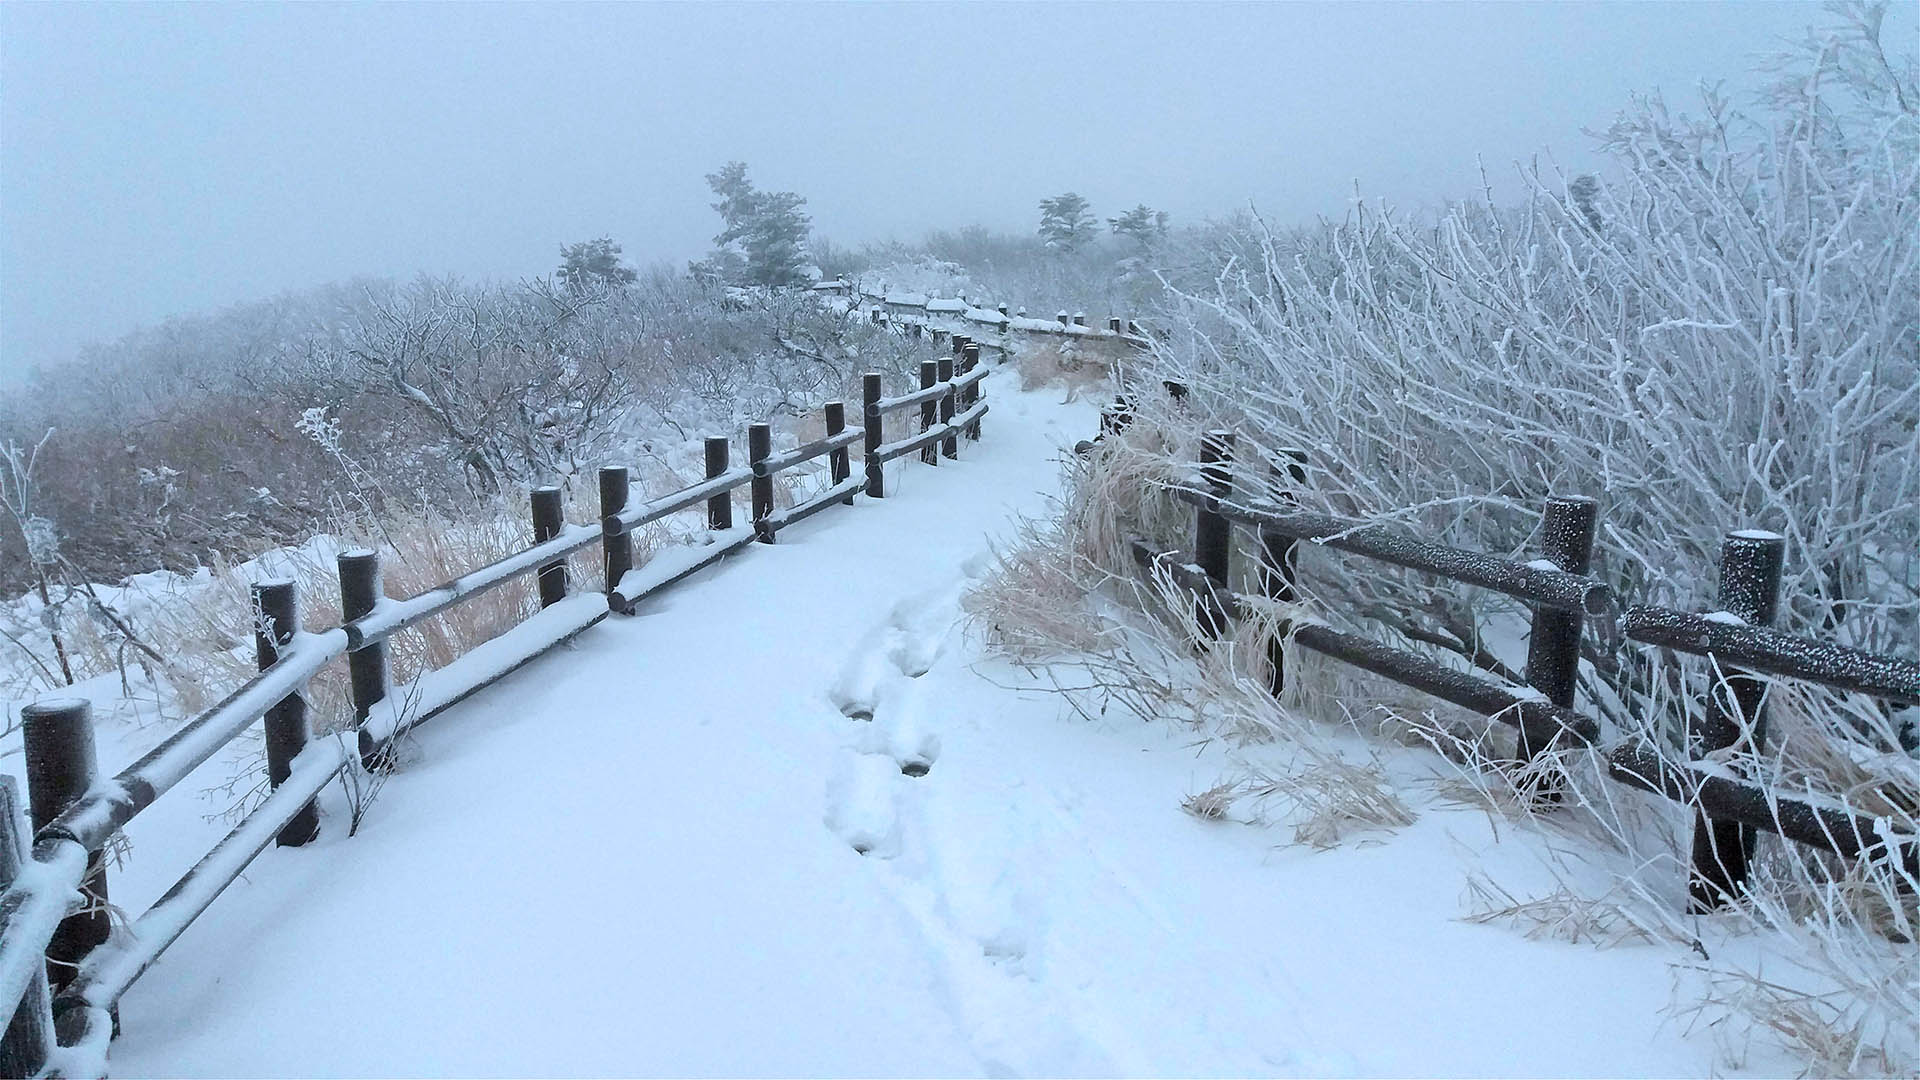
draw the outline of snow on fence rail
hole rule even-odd
[[[1586,576],[1597,522],[1597,502],[1585,497],[1553,497],[1545,507],[1543,559],[1525,563],[1417,540],[1380,527],[1358,527],[1267,500],[1234,498],[1233,432],[1212,431],[1201,442],[1197,483],[1172,486],[1174,496],[1196,508],[1192,553],[1162,550],[1138,536],[1129,541],[1133,558],[1143,568],[1193,595],[1202,636],[1214,638],[1257,603],[1296,601],[1300,540],[1512,595],[1535,605],[1522,688],[1444,665],[1417,653],[1299,618],[1280,624],[1268,646],[1271,692],[1277,696],[1285,686],[1283,639],[1513,726],[1523,762],[1551,750],[1580,748],[1597,755],[1606,777],[1696,808],[1688,893],[1695,910],[1710,910],[1741,894],[1757,829],[1845,857],[1887,860],[1912,882],[1920,878],[1920,837],[1842,807],[1783,797],[1705,757],[1748,738],[1758,748],[1766,738],[1765,686],[1753,673],[1792,678],[1909,705],[1920,705],[1920,663],[1773,631],[1785,542],[1778,534],[1746,530],[1730,533],[1723,543],[1720,588],[1723,611],[1710,616],[1637,605],[1618,613],[1608,586]],[[1597,722],[1573,710],[1583,621],[1614,614],[1620,637],[1711,659],[1721,684],[1702,717],[1689,717],[1688,742],[1695,759],[1677,763],[1650,744],[1634,739],[1603,746]],[[1229,590],[1235,524],[1255,531],[1259,599]],[[1288,472],[1295,483],[1304,481],[1304,452],[1296,451]],[[1549,776],[1535,792],[1553,799],[1559,783]],[[1123,414],[1107,427],[1109,434],[1126,424]]]
[[[1060,311],[1051,319],[1029,318],[1024,308],[1016,310],[1003,303],[991,309],[969,303],[966,297],[942,298],[916,293],[888,290],[884,284],[874,290],[842,278],[813,285],[816,292],[845,296],[870,310],[872,322],[900,326],[913,335],[928,333],[936,345],[953,332],[953,322],[993,331],[994,338],[967,339],[1005,354],[1019,335],[1070,340],[1097,346],[1119,346],[1128,350],[1146,347],[1151,343],[1139,323],[1111,316],[1104,327],[1089,326],[1085,312]]]
[[[300,847],[320,833],[314,797],[342,773],[378,773],[390,768],[390,745],[397,736],[600,622],[754,542],[773,543],[781,529],[835,505],[853,505],[857,493],[884,497],[884,461],[923,446],[955,459],[961,437],[977,441],[985,412],[979,345],[956,336],[954,354],[925,370],[919,391],[884,399],[882,374],[864,375],[864,426],[847,430],[842,402],[823,406],[828,437],[775,455],[768,423],[748,428],[749,467],[729,469],[729,439],[710,436],[705,445],[706,478],[681,490],[630,506],[630,471],[617,465],[599,470],[601,521],[591,526],[566,526],[560,488],[532,491],[533,546],[403,601],[385,598],[377,552],[356,549],[337,557],[344,625],[316,634],[301,632],[293,582],[261,582],[253,587],[258,675],[112,778],[97,778],[89,705],[82,699],[51,699],[25,706],[21,714],[31,815],[23,822],[12,778],[0,778],[0,1001],[13,1002],[0,1047],[0,1076],[104,1075],[120,997],[269,843]],[[109,939],[103,851],[117,831],[259,719],[264,723],[270,793],[122,934]],[[390,685],[385,641],[400,631],[530,573],[536,577],[542,608],[524,622],[405,687]],[[313,675],[344,657],[356,723],[352,737],[312,737],[303,691]],[[662,553],[640,568],[633,567],[632,534],[638,527],[705,502],[709,522],[703,542]],[[816,494],[776,512],[772,487],[779,473],[827,456],[829,480]],[[568,596],[564,559],[597,542],[603,546],[606,593]],[[879,442],[884,415],[920,403],[921,433],[891,446]],[[751,526],[734,527],[731,491],[751,486]],[[865,443],[864,477],[851,477],[850,446]]]

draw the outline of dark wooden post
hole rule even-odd
[[[1571,709],[1575,702],[1584,617],[1579,613],[1537,607],[1533,615],[1525,669],[1526,681],[1555,704]],[[1587,497],[1553,496],[1548,499],[1543,520],[1542,551],[1544,558],[1565,572],[1585,575],[1589,570],[1597,520],[1597,502]],[[1517,757],[1524,765],[1551,747],[1532,745],[1525,724],[1518,728]],[[1563,787],[1561,781],[1542,776],[1533,779],[1533,794],[1556,802]]]
[[[96,779],[97,761],[89,702],[78,697],[43,700],[21,708],[20,715],[31,822],[36,835],[84,794]],[[78,964],[90,951],[107,940],[112,925],[106,906],[108,895],[105,869],[99,851],[90,852],[91,868],[81,888],[88,902],[85,909],[65,917],[57,927],[47,948],[47,976],[52,992],[57,993],[76,975]]]
[[[850,478],[850,455],[848,449],[843,446],[830,452],[829,457],[831,483],[836,486]],[[825,403],[824,410],[826,433],[830,437],[842,434],[845,430],[844,403],[839,401]],[[853,505],[854,498],[850,493],[843,501],[845,505]]]
[[[1231,541],[1231,523],[1227,518],[1202,507],[1197,510],[1194,548],[1195,560],[1223,598],[1229,582]],[[1199,459],[1202,477],[1208,491],[1219,499],[1231,495],[1231,465],[1235,436],[1231,431],[1215,430],[1206,433],[1202,440]],[[1229,615],[1223,604],[1202,596],[1197,602],[1196,612],[1202,633],[1209,638],[1216,637],[1225,631]]]
[[[364,726],[374,706],[386,698],[388,690],[387,651],[385,641],[376,641],[349,652],[347,658],[351,697],[356,724],[359,729],[358,744],[363,767],[371,773],[390,765],[389,759],[375,747],[372,735]],[[355,549],[339,553],[337,561],[343,620],[350,622],[371,613],[384,596],[379,557],[375,550]]]
[[[1108,327],[1109,331],[1117,335],[1122,333],[1122,320],[1117,317],[1110,317],[1108,321]]]
[[[882,444],[883,420],[878,408],[882,393],[882,375],[877,372],[867,372],[863,377],[864,468],[866,479],[866,494],[875,499],[884,497],[884,468],[878,457],[878,450]]]
[[[1292,537],[1263,527],[1259,534],[1262,551],[1261,582],[1263,595],[1280,603],[1294,603],[1297,599],[1297,541]],[[1286,478],[1292,483],[1282,483],[1276,500],[1283,506],[1296,506],[1299,500],[1290,488],[1305,482],[1307,453],[1302,449],[1286,449],[1281,452],[1290,459],[1285,468]],[[1283,641],[1288,627],[1283,623],[1275,626],[1267,651],[1270,667],[1270,692],[1277,698],[1285,688],[1285,667]],[[1281,470],[1275,466],[1276,477]]]
[[[774,477],[755,475],[750,483],[751,493],[751,519],[761,541],[768,543],[774,542],[772,534],[764,530],[761,523],[772,514]],[[750,425],[748,432],[749,465],[756,465],[771,455],[771,427],[769,423],[757,423]]]
[[[952,341],[952,353],[955,358],[963,356],[966,346],[972,343],[973,339],[967,335],[955,334]]]
[[[630,494],[630,471],[625,467],[610,466],[601,468],[599,475],[600,514],[602,518],[625,510]],[[606,588],[609,594],[613,592],[622,578],[632,567],[632,536],[624,529],[618,536],[608,535],[603,540]]]
[[[296,587],[292,580],[258,582],[251,587],[257,666],[262,673],[275,665],[292,642],[299,627]],[[263,715],[266,755],[270,788],[276,789],[290,777],[293,759],[306,747],[311,735],[303,689],[296,689],[273,705]],[[302,846],[319,836],[317,809],[311,800],[276,836],[277,846]]]
[[[920,388],[924,390],[933,387],[939,380],[939,361],[930,360],[920,362]],[[924,433],[934,425],[938,412],[938,401],[929,400],[920,405],[920,431]],[[938,447],[930,444],[921,450],[921,460],[927,464],[938,466]]]
[[[1077,312],[1073,315],[1072,320],[1074,325],[1084,327],[1087,325],[1087,320],[1084,312]]]
[[[44,970],[33,975],[0,1040],[0,1077],[30,1077],[38,1075],[45,1066],[55,1045],[50,1006],[50,996]],[[0,890],[10,887],[30,858],[31,840],[16,782],[12,776],[0,774]]]
[[[1723,542],[1719,589],[1721,609],[1754,626],[1769,626],[1777,615],[1779,586],[1784,562],[1785,539],[1776,533],[1743,530],[1728,535]],[[1738,669],[1727,667],[1720,670],[1723,680],[1710,690],[1708,708],[1689,733],[1689,753],[1696,758],[1737,745],[1752,755],[1765,751],[1764,680]],[[1689,889],[1691,910],[1704,913],[1738,896],[1743,889],[1757,833],[1751,827],[1735,822],[1710,820],[1696,808]]]
[[[557,537],[564,527],[564,520],[561,488],[548,486],[534,489],[531,493],[531,501],[535,543],[540,543]],[[542,608],[562,601],[566,595],[566,564],[563,558],[542,565],[538,571],[538,589]]]
[[[963,374],[970,374],[979,366],[982,354],[980,344],[969,341],[964,349],[960,369]],[[976,381],[968,386],[962,401],[964,408],[969,410],[978,403],[981,395],[980,384]],[[982,421],[977,418],[968,425],[966,434],[970,441],[978,441],[981,436]]]
[[[1063,329],[1071,324],[1071,317],[1069,313],[1065,311],[1058,311],[1055,318]]]
[[[712,480],[726,473],[729,465],[730,453],[729,439],[722,436],[710,436],[705,439],[704,450],[705,477]],[[722,492],[710,497],[707,504],[709,530],[724,531],[733,528],[732,503],[731,492]]]
[[[950,385],[939,399],[939,419],[942,424],[950,425],[955,416],[955,393]],[[939,378],[942,383],[950,382],[954,373],[954,359],[951,355],[940,357],[937,366]],[[958,436],[950,430],[940,442],[944,456],[950,459],[957,458]]]

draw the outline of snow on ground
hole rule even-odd
[[[1318,853],[1285,845],[1285,831],[1194,819],[1178,805],[1229,765],[1228,750],[1132,717],[1090,724],[981,651],[959,623],[959,600],[1016,513],[1044,513],[1060,449],[1094,430],[1093,405],[1059,406],[1057,391],[1015,394],[1009,373],[990,380],[986,438],[937,470],[903,463],[884,499],[812,518],[544,658],[421,729],[416,759],[385,788],[358,837],[345,836],[345,804],[330,792],[324,839],[302,850],[269,850],[124,998],[116,1075],[300,1076],[689,1075],[1700,1075],[1712,1071],[1791,1072],[1784,1060],[1724,1061],[1707,1034],[1667,1020],[1673,947],[1590,948],[1528,941],[1511,930],[1459,922],[1465,874],[1488,869],[1523,893],[1537,879],[1530,839],[1474,813],[1427,806],[1418,824],[1382,841]]]

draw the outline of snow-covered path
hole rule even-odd
[[[116,1075],[1678,1075],[1721,1069],[1707,1040],[1662,1024],[1670,950],[1560,946],[1456,921],[1463,872],[1496,843],[1483,816],[1435,811],[1387,843],[1316,854],[1281,846],[1277,831],[1197,821],[1178,810],[1179,797],[1213,782],[1225,759],[1165,725],[1084,723],[1050,695],[1001,689],[1016,673],[984,660],[957,626],[959,598],[1016,512],[1040,513],[1055,481],[1057,449],[1093,428],[1092,409],[994,386],[987,436],[956,465],[906,467],[886,500],[820,516],[625,619],[611,620],[424,728],[418,760],[388,785],[359,836],[347,838],[337,801],[321,843],[265,855],[125,998]]]

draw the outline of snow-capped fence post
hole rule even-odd
[[[561,489],[556,486],[535,488],[530,494],[535,543],[540,543],[557,537],[564,527],[564,520]],[[540,603],[543,608],[558,603],[566,598],[566,565],[564,559],[557,559],[540,567],[537,574]]]
[[[55,1044],[50,1007],[50,995],[44,971],[38,971],[30,978],[25,994],[15,1007],[0,1041],[0,1077],[28,1077],[38,1075],[45,1066]],[[30,857],[31,837],[23,815],[16,781],[11,775],[0,775],[0,891],[10,886]]]
[[[88,700],[77,698],[60,698],[31,703],[19,711],[31,823],[36,835],[90,789],[97,776],[97,756]],[[108,939],[111,930],[106,875],[99,849],[88,852],[92,866],[81,887],[89,902],[83,909],[62,919],[47,946],[47,976],[51,989],[56,993],[74,977],[80,960]]]
[[[1087,327],[1087,318],[1084,312],[1075,312],[1072,317],[1072,322],[1074,326]]]
[[[600,469],[598,479],[601,518],[625,510],[630,494],[630,471],[624,466],[608,466]],[[624,575],[632,568],[632,537],[629,531],[623,530],[617,535],[606,533],[603,543],[606,589],[611,595]]]
[[[919,374],[921,390],[933,388],[939,380],[939,362],[933,360],[921,361]],[[938,405],[936,401],[930,400],[920,404],[920,431],[924,433],[934,425],[938,412]],[[921,449],[920,457],[923,463],[938,466],[938,448],[931,444]]]
[[[1572,709],[1575,700],[1584,614],[1536,604],[1532,619],[1525,668],[1526,681],[1556,705]],[[1597,522],[1597,502],[1591,498],[1574,496],[1549,496],[1543,517],[1541,546],[1544,559],[1562,571],[1584,575],[1588,573]],[[1524,765],[1551,747],[1532,744],[1526,725],[1518,728],[1517,757]],[[1557,801],[1562,786],[1557,779],[1539,775],[1533,779],[1533,795]]]
[[[1783,537],[1776,533],[1742,530],[1730,534],[1723,540],[1719,587],[1722,611],[1750,626],[1769,626],[1776,615],[1786,545]],[[1698,759],[1730,747],[1756,755],[1764,752],[1766,730],[1764,710],[1765,681],[1740,669],[1723,666],[1709,654],[1716,678],[1704,715],[1697,714],[1688,734],[1689,757]],[[1710,819],[1696,807],[1692,849],[1692,873],[1689,880],[1690,908],[1697,913],[1707,912],[1740,895],[1757,835],[1753,828],[1737,822]]]
[[[1231,542],[1231,522],[1224,516],[1202,505],[1196,512],[1194,553],[1196,563],[1212,583],[1218,594],[1224,596],[1229,582]],[[1210,494],[1224,500],[1232,493],[1231,466],[1235,437],[1232,431],[1214,430],[1203,435],[1199,453],[1200,474]],[[1225,631],[1230,614],[1214,597],[1203,596],[1197,599],[1196,613],[1201,631],[1209,638],[1217,637]]]
[[[962,374],[971,374],[981,363],[981,345],[970,340],[965,345],[960,369]],[[962,401],[965,410],[970,410],[980,399],[980,384],[976,381],[968,386]],[[966,434],[970,441],[978,441],[981,436],[981,420],[977,418],[967,426]]]
[[[705,478],[710,480],[721,476],[727,472],[730,461],[730,442],[725,436],[708,436],[704,444]],[[707,499],[708,528],[713,531],[724,531],[733,528],[732,499],[730,492],[721,492]]]
[[[954,358],[950,355],[940,357],[937,366],[940,382],[949,384],[946,390],[939,398],[939,419],[941,423],[950,426],[955,416],[955,392],[950,384],[954,374]],[[958,442],[957,435],[950,430],[941,443],[941,454],[950,459],[957,458]]]
[[[866,372],[863,377],[864,468],[866,479],[866,494],[875,499],[884,497],[884,468],[877,456],[882,442],[882,416],[878,410],[882,394],[882,375],[877,372]]]
[[[846,446],[842,446],[830,451],[829,458],[831,484],[837,485],[850,479],[850,453]],[[845,429],[844,402],[832,401],[823,405],[826,433],[830,438],[842,434]],[[855,497],[850,493],[843,500],[843,505],[852,505]]]
[[[1263,526],[1259,531],[1262,559],[1259,576],[1263,596],[1278,603],[1296,602],[1298,577],[1296,538]],[[1288,483],[1278,483],[1277,502],[1284,507],[1295,507],[1299,501],[1290,488],[1305,482],[1307,453],[1304,449],[1289,449],[1280,451],[1290,459],[1284,470]],[[1272,696],[1279,697],[1285,686],[1284,640],[1288,631],[1285,622],[1275,624],[1267,649],[1269,664],[1269,688]],[[1283,469],[1276,464],[1274,470],[1277,481]]]
[[[1122,321],[1120,317],[1115,316],[1108,319],[1108,328],[1110,332],[1117,335],[1122,333]]]
[[[296,584],[289,579],[254,583],[251,588],[257,667],[263,673],[275,665],[300,628]],[[298,688],[268,708],[263,715],[269,789],[277,789],[291,775],[292,761],[307,745],[311,735],[305,698]],[[276,835],[277,847],[303,846],[319,836],[317,809],[310,800]]]
[[[773,533],[761,524],[773,513],[773,492],[774,478],[772,474],[762,476],[757,469],[750,483],[751,497],[751,520],[761,542],[773,543]],[[748,433],[749,465],[756,465],[771,455],[771,425],[767,423],[756,423],[749,426]]]
[[[1063,330],[1070,325],[1071,317],[1069,313],[1063,310],[1056,313],[1056,319]]]
[[[363,767],[370,772],[379,771],[385,764],[384,755],[376,748],[372,735],[363,729],[373,707],[386,698],[388,687],[387,650],[383,639],[349,651],[346,658],[355,723],[359,729],[359,750]],[[371,613],[383,597],[379,554],[373,549],[355,549],[339,553],[336,559],[343,621],[350,623]]]

